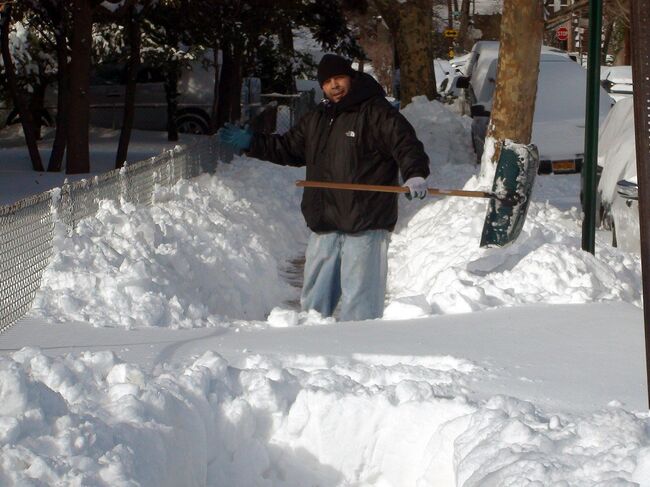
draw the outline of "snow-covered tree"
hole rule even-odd
[[[25,26],[29,19],[25,12],[17,11],[20,22],[14,22],[14,12],[12,3],[2,3],[0,7],[0,49],[2,53],[3,72],[8,95],[12,101],[23,128],[28,149],[34,170],[43,171],[43,166],[37,145],[38,133],[32,110],[32,99],[41,98],[43,90],[39,87],[41,83],[40,77],[45,75],[46,68],[38,64],[38,56],[36,47],[40,40],[37,36],[32,34]]]

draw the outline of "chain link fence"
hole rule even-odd
[[[233,158],[232,150],[220,144],[215,135],[190,146],[178,147],[154,157],[87,179],[71,183],[65,182],[62,187],[29,197],[10,205],[0,206],[0,333],[12,325],[29,311],[53,251],[54,226],[58,223],[66,225],[69,235],[73,232],[79,221],[95,214],[102,199],[125,201],[140,205],[151,205],[156,186],[172,187],[178,180],[195,177],[204,172],[214,172],[217,161],[228,162]],[[315,106],[313,92],[303,92],[296,95],[267,94],[262,96],[266,106],[255,122],[251,120],[254,130],[267,133],[285,133],[308,111]]]
[[[213,172],[218,161],[230,161],[233,156],[232,151],[218,143],[217,136],[212,136],[190,146],[178,147],[154,157],[87,179],[71,183],[65,183],[61,187],[23,199],[11,205],[0,206],[0,332],[5,330],[28,312],[52,253],[54,227],[56,223],[65,224],[70,235],[79,221],[96,213],[101,200],[120,200],[142,205],[151,205],[156,186],[171,186],[181,179],[191,178],[205,172]]]
[[[282,94],[274,93],[261,95],[262,103],[262,110],[251,119],[251,127],[253,130],[265,133],[275,133],[282,134],[286,132],[298,122],[305,114],[316,106],[313,90],[297,93],[299,94]]]

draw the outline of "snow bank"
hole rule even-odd
[[[491,365],[451,356],[407,356],[367,355],[339,356],[251,355],[244,349],[235,364],[210,351],[186,361],[160,364],[152,370],[122,361],[111,352],[81,352],[53,358],[28,347],[0,359],[0,485],[237,486],[372,485],[384,487],[547,485],[650,486],[650,425],[648,413],[632,413],[616,402],[596,411],[547,411],[531,402],[501,395],[478,399],[474,391],[499,374]],[[270,311],[269,326],[289,327],[307,324],[347,326],[284,308],[281,302],[297,298],[297,290],[286,283],[280,270],[301,251],[307,237],[293,180],[302,178],[302,171],[241,158],[209,175],[156,191],[156,203],[149,209],[105,202],[96,216],[83,221],[69,238],[57,227],[55,252],[36,300],[36,312],[49,319],[89,321],[96,326],[144,327],[148,326],[193,327],[235,322],[243,335]],[[547,196],[577,189],[576,179],[565,177],[540,180],[521,237],[507,249],[478,249],[486,202],[481,200],[450,198],[412,202],[400,198],[401,217],[391,243],[387,317],[404,318],[533,303],[559,303],[621,300],[640,305],[640,259],[599,244],[597,258],[581,251],[578,209],[564,211],[544,201]],[[463,165],[469,142],[466,123],[435,102],[417,101],[406,109],[433,162],[432,186],[451,187],[476,184],[473,156]]]
[[[453,173],[460,172],[459,184],[464,183],[471,173],[455,167],[449,167],[448,164],[459,165],[472,168],[467,164],[475,159],[472,145],[470,132],[471,126],[471,118],[464,116],[459,116],[442,103],[435,101],[430,102],[423,96],[416,96],[401,112],[415,128],[418,138],[422,142],[431,161],[432,174],[428,179],[433,182],[443,177],[448,178],[453,177]],[[455,184],[458,179],[447,179]]]
[[[173,189],[158,189],[154,207],[144,208],[105,202],[96,216],[82,221],[72,237],[57,233],[54,256],[35,301],[34,312],[59,321],[80,320],[99,326],[143,327],[148,326],[181,327],[215,326],[231,320],[263,320],[277,307],[267,324],[281,327],[323,323],[321,318],[295,313],[287,303],[298,299],[298,290],[288,285],[281,271],[303,252],[308,233],[299,209],[300,194],[293,182],[304,177],[301,169],[282,167],[242,157],[229,164],[220,165],[216,174],[179,182]],[[575,178],[538,176],[536,190],[521,237],[508,248],[487,250],[478,248],[487,203],[481,199],[449,198],[410,202],[400,197],[400,219],[389,248],[389,275],[386,318],[391,319],[453,313],[533,303],[578,303],[600,301],[624,301],[640,306],[640,258],[600,244],[597,258],[581,251],[579,210],[564,211],[542,202],[546,196],[578,191]],[[429,186],[448,188],[473,187],[477,185],[467,117],[459,117],[442,104],[419,97],[402,111],[414,126],[432,162]]]
[[[384,317],[390,319],[407,318],[425,315],[469,312],[489,308],[537,303],[576,303],[620,300],[641,306],[641,282],[639,258],[610,247],[604,242],[598,242],[597,257],[581,250],[580,213],[576,210],[563,212],[551,205],[532,202],[521,235],[514,243],[503,249],[482,249],[478,247],[487,205],[479,200],[449,198],[428,204],[393,235],[389,249],[389,301]]]
[[[85,353],[52,359],[33,349],[24,349],[0,361],[0,395],[4,416],[0,416],[0,482],[4,485],[90,485],[178,487],[225,485],[235,487],[317,485],[437,486],[536,485],[650,485],[649,426],[647,414],[628,413],[615,404],[590,414],[547,415],[530,403],[501,395],[479,405],[467,399],[467,385],[480,370],[472,363],[451,357],[408,358],[363,356],[349,358],[250,356],[240,368],[233,367],[212,351],[183,366],[165,366],[153,373],[119,361],[112,353]]]
[[[35,300],[34,311],[58,321],[74,320],[86,321],[98,326],[140,327],[145,326],[196,327],[218,324],[225,319],[263,319],[274,306],[296,297],[297,292],[281,276],[280,271],[291,257],[296,257],[307,237],[299,206],[300,195],[292,183],[304,173],[296,168],[279,170],[271,165],[240,157],[231,164],[220,165],[216,175],[204,175],[192,181],[183,180],[170,189],[158,188],[153,207],[145,208],[105,201],[96,216],[82,221],[72,236],[68,236],[63,227],[57,229],[54,257],[43,277],[43,282]]]

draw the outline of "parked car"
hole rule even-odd
[[[458,72],[465,75],[467,74],[465,69],[469,60],[471,56],[470,53],[459,56],[457,56],[449,60],[449,64]]]
[[[214,79],[214,68],[204,68],[198,60],[182,72],[178,86],[179,96],[176,122],[180,133],[208,134],[212,103]],[[94,67],[91,75],[89,95],[90,105],[90,122],[93,126],[117,129],[121,127],[124,107],[125,85],[125,66],[118,64],[104,64]],[[138,72],[133,125],[134,129],[164,131],[167,127],[167,105],[163,72],[157,67],[143,65]],[[260,104],[261,84],[259,78],[245,78],[242,86],[241,100],[245,118],[247,115],[246,106]],[[55,118],[57,98],[56,91],[53,87],[46,92],[45,109],[41,116],[44,125],[51,125]],[[17,112],[11,112],[6,123],[16,123],[18,119]]]
[[[613,244],[627,251],[640,252],[640,232],[638,206],[638,195],[633,98],[627,97],[618,101],[609,113],[602,125],[599,137],[599,149],[598,164],[602,169],[598,189],[601,201],[604,225],[611,227],[613,236]]]
[[[438,94],[444,97],[457,97],[461,95],[461,89],[456,85],[462,75],[449,61],[442,59],[434,59],[434,70]]]
[[[624,65],[622,66],[609,66],[601,68],[601,83],[603,87],[616,102],[623,98],[632,97],[633,93],[633,89],[632,70],[630,65]]]
[[[538,148],[540,155],[540,173],[571,173],[580,172],[583,160],[586,92],[586,70],[573,61],[566,52],[543,45],[540,57],[539,72],[532,137],[532,141]],[[499,45],[497,41],[481,41],[475,44],[466,67],[467,78],[462,81],[465,87],[465,99],[473,119],[472,126],[472,139],[478,162],[481,158],[495,90]],[[601,87],[600,92],[600,120],[604,119],[614,102]]]

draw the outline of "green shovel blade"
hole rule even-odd
[[[490,198],[486,215],[480,245],[482,247],[502,247],[514,241],[519,235],[523,227],[531,196],[534,180],[537,173],[539,162],[539,156],[536,146],[532,145],[515,144],[508,141],[502,146],[496,170],[492,191],[498,198]]]

